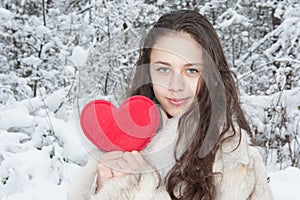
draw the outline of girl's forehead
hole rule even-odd
[[[177,32],[175,33],[171,32],[170,34],[164,35],[158,38],[155,42],[153,46],[153,48],[158,46],[162,46],[171,48],[175,48],[177,47],[179,48],[184,46],[188,46],[191,48],[197,48],[201,49],[201,46],[187,33]]]
[[[176,56],[181,58],[187,61],[192,63],[194,62],[198,62],[202,60],[202,49],[200,45],[193,39],[187,34],[183,34],[180,33],[176,34],[171,34],[160,37],[154,44],[152,48],[151,55],[151,57],[156,56],[166,56],[167,53],[171,56]]]

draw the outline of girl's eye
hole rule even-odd
[[[187,73],[190,75],[195,75],[199,73],[199,70],[198,69],[190,68],[191,69],[187,69]]]
[[[170,70],[168,68],[164,67],[161,67],[156,70],[162,73],[168,73]]]

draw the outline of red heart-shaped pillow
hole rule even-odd
[[[82,129],[87,138],[97,147],[104,151],[115,151],[113,150],[130,151],[135,150],[140,151],[147,145],[155,134],[158,128],[160,120],[159,112],[157,106],[149,98],[142,96],[132,96],[123,102],[120,108],[116,108],[112,103],[104,100],[95,100],[88,103],[81,112],[80,121]]]

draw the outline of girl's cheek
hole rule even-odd
[[[162,76],[154,75],[150,78],[152,78],[152,84],[166,88],[168,87],[169,83],[169,77],[167,76]]]
[[[200,89],[199,79],[188,77],[186,77],[184,81],[186,86],[186,88],[185,86],[187,92],[192,93],[195,95],[197,95]]]

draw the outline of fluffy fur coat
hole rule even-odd
[[[143,169],[144,173],[131,174],[123,177],[118,177],[104,183],[99,191],[95,192],[97,173],[97,169],[98,161],[95,155],[91,157],[85,166],[81,168],[77,176],[71,185],[68,195],[68,200],[162,200],[169,200],[170,198],[163,186],[159,186],[159,177],[163,178],[170,169],[174,163],[173,152],[174,145],[177,139],[177,129],[178,119],[174,118],[169,121],[162,130],[158,132],[143,152],[145,158],[154,169]],[[234,150],[237,146],[239,141],[239,137],[232,137],[224,142],[221,149],[219,149],[216,155],[213,171],[223,173],[215,177],[216,192],[216,200],[269,200],[273,199],[272,194],[267,182],[267,178],[265,172],[265,168],[261,157],[256,149],[249,145],[249,140],[247,134],[242,132],[242,137],[240,145]],[[179,144],[180,153],[184,152],[184,148],[187,144],[184,141]],[[228,134],[231,135],[230,131]]]

